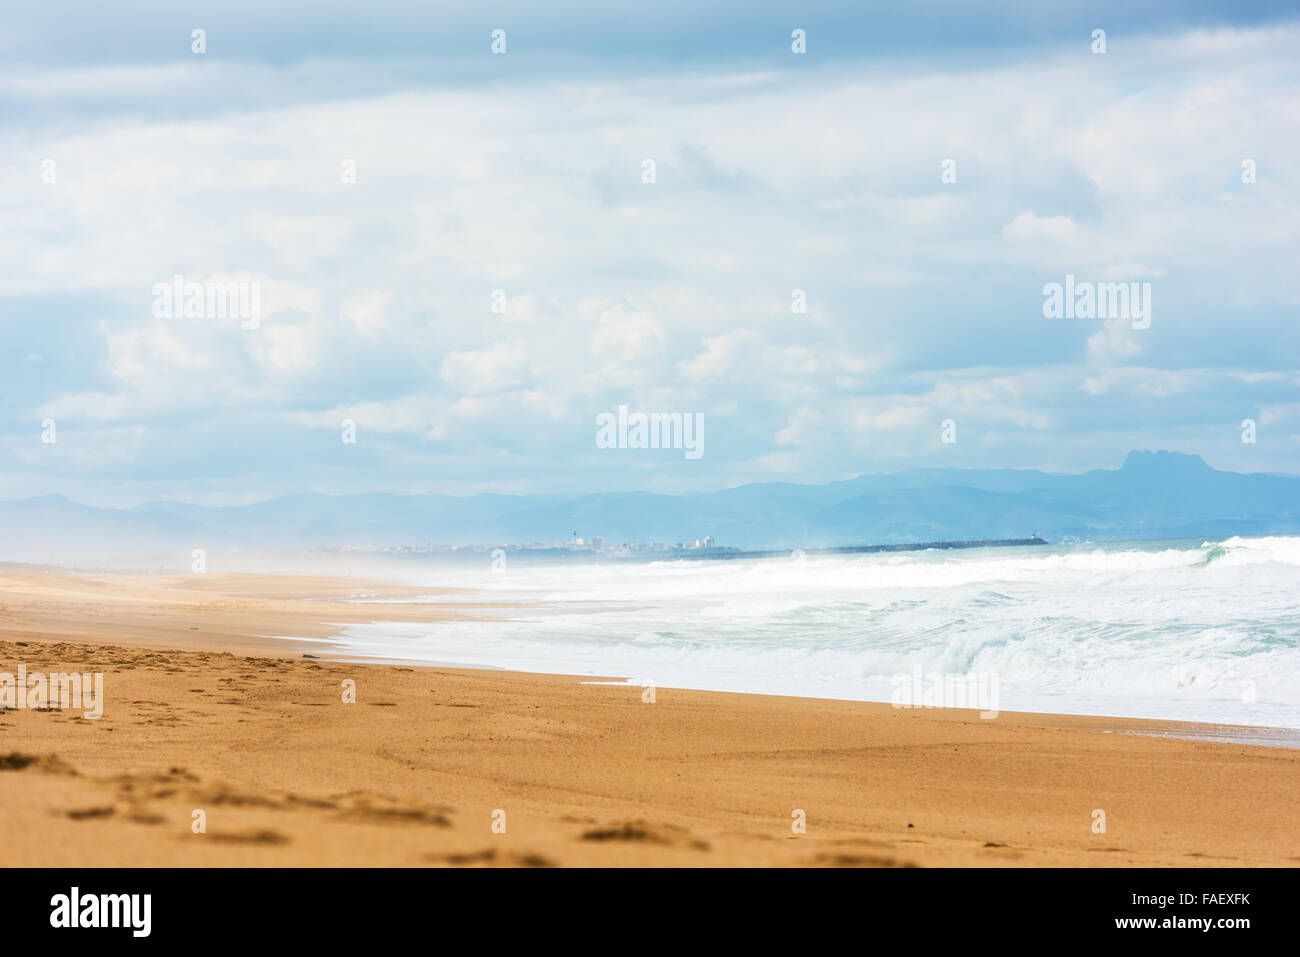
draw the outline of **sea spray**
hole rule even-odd
[[[385,622],[347,627],[333,639],[349,655],[596,676],[622,675],[653,680],[658,687],[802,695],[888,702],[894,699],[899,674],[998,675],[998,709],[1113,715],[1300,728],[1300,704],[1291,691],[1300,680],[1300,603],[1294,585],[1300,573],[1300,538],[1279,537],[1206,542],[1119,543],[976,551],[709,562],[677,561],[639,565],[587,563],[515,568],[510,576],[491,575],[486,569],[429,569],[428,585],[470,588],[488,611],[495,602],[519,602],[507,620],[447,621],[436,626]]]

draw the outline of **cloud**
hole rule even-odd
[[[1122,362],[1135,358],[1143,352],[1143,345],[1137,340],[1145,330],[1133,331],[1131,319],[1106,319],[1101,330],[1088,337],[1087,346],[1088,356],[1091,361],[1103,363]]]
[[[217,30],[209,60],[122,50],[73,61],[19,57],[0,67],[0,106],[19,119],[0,128],[0,283],[7,351],[14,358],[0,379],[0,449],[16,466],[0,478],[0,495],[56,490],[126,497],[149,493],[247,496],[252,488],[381,487],[712,488],[776,474],[816,481],[885,466],[935,463],[938,422],[957,417],[962,437],[945,464],[1087,467],[1120,461],[1134,439],[1134,397],[1151,432],[1190,452],[1224,450],[1221,423],[1300,400],[1300,341],[1293,334],[1300,279],[1292,267],[1300,236],[1298,124],[1286,123],[1300,94],[1291,64],[1300,29],[1293,24],[1126,36],[1125,55],[1088,60],[1065,40],[956,61],[933,50],[884,61],[845,53],[755,62],[720,47],[689,71],[617,58],[552,70],[522,55],[533,39],[553,50],[577,39],[512,33],[512,59],[482,57],[452,81],[420,51],[334,50],[230,48],[238,34]],[[649,473],[623,456],[590,458],[592,417],[621,403],[709,414],[709,456]],[[1040,289],[1070,273],[1087,280],[1158,281],[1159,312],[1149,331],[1098,320],[1044,321]],[[175,276],[260,282],[264,317],[255,331],[206,320],[156,320],[148,313],[151,286]],[[32,422],[47,414],[66,420],[82,451],[131,437],[94,483],[90,455],[31,455]],[[352,416],[384,455],[341,458],[333,429]],[[1258,469],[1294,469],[1284,452],[1260,442]],[[1259,182],[1240,182],[1242,157],[1258,161]],[[641,183],[641,160],[658,158],[658,182]],[[791,313],[791,290],[806,290],[808,313]],[[832,43],[825,29],[810,32],[810,51]],[[956,182],[939,179],[945,158],[956,160]],[[43,160],[57,162],[56,182],[41,182]],[[356,161],[356,183],[341,179],[342,161]],[[258,20],[253,5],[238,5],[240,23]]]
[[[587,300],[580,307],[581,311],[595,322],[595,330],[591,337],[591,354],[598,358],[635,361],[645,359],[660,348],[665,340],[665,330],[658,320],[640,310],[628,300],[614,302]]]
[[[733,371],[738,355],[746,344],[757,341],[758,335],[754,330],[742,329],[704,340],[704,350],[690,359],[682,362],[679,367],[682,378],[699,382],[716,380],[725,378]]]
[[[1031,241],[1042,240],[1058,243],[1064,243],[1074,239],[1079,230],[1077,225],[1069,216],[1057,216],[1039,217],[1032,211],[1023,211],[1002,228],[1002,235],[1006,238],[1019,241]]]
[[[519,344],[512,342],[501,342],[479,350],[450,353],[442,363],[441,378],[454,390],[464,395],[476,396],[493,394],[522,387],[529,376],[529,362],[527,353]]]

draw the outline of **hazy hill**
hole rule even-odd
[[[56,495],[0,504],[0,560],[94,562],[108,556],[188,552],[191,548],[298,549],[315,547],[550,542],[601,535],[610,542],[688,541],[712,534],[720,543],[755,548],[1028,536],[1035,532],[1053,541],[1066,537],[1102,540],[1243,534],[1300,534],[1300,477],[1233,473],[1212,469],[1200,457],[1169,452],[1130,452],[1121,468],[1070,475],[1028,470],[926,469],[864,476],[822,485],[759,483],[705,494],[665,495],[646,492],[569,495],[292,495],[246,506],[210,507],[163,501],[125,510],[92,508]]]

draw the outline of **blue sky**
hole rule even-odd
[[[1235,471],[1300,472],[1300,271],[1295,268],[1300,228],[1300,27],[1291,4],[1007,4],[992,12],[955,4],[863,5],[657,4],[623,10],[574,4],[275,4],[235,2],[205,7],[156,3],[34,5],[0,36],[0,499],[59,492],[88,503],[128,505],[160,497],[229,504],[290,492],[704,490],[750,481],[827,481],[857,474],[933,465],[1077,470],[1117,466],[1129,448],[1176,448]],[[705,455],[595,447],[596,416],[619,407],[704,415]],[[1152,324],[1043,317],[1043,287],[1065,278],[1151,283]],[[192,281],[257,284],[261,322],[154,317],[153,287],[179,273]],[[506,30],[507,54],[490,54],[491,30]],[[790,52],[792,29],[807,30],[807,54]],[[207,53],[191,53],[192,29],[206,30]],[[807,312],[791,312],[792,290],[806,290]],[[1256,443],[1241,442],[1244,418],[1257,421]],[[340,441],[342,420],[356,422],[356,444]],[[1096,28],[1106,30],[1106,54],[1090,52]],[[1242,183],[1242,160],[1254,160],[1257,181]],[[57,442],[41,442],[43,421],[56,422]],[[956,421],[956,443],[940,441],[946,419]],[[642,182],[644,160],[655,160],[655,183]]]

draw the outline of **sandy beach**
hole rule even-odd
[[[1006,713],[990,721],[960,710],[906,710],[859,702],[657,689],[651,704],[640,689],[567,676],[347,663],[329,659],[327,645],[265,636],[324,637],[332,624],[371,621],[374,609],[346,601],[361,595],[399,599],[431,592],[341,579],[276,576],[138,576],[49,572],[0,567],[0,672],[103,672],[103,717],[89,720],[79,711],[12,708],[0,712],[0,835],[7,865],[194,866],[248,865],[1077,866],[1295,866],[1300,860],[1300,751],[1163,736],[1187,729],[1163,722]],[[385,619],[436,622],[463,612],[452,594],[444,604],[385,604]],[[1105,812],[1105,833],[1095,831],[1096,810]],[[344,701],[347,682],[355,682],[355,702]]]

